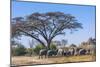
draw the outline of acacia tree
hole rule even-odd
[[[82,28],[82,24],[77,22],[76,18],[73,16],[69,14],[65,14],[61,12],[50,12],[46,13],[31,13],[33,14],[26,16],[28,17],[16,17],[12,19],[12,36],[20,35],[24,35],[23,34],[31,37],[35,39],[39,42],[45,47],[48,49],[50,48],[50,46],[52,39],[59,35],[61,35],[65,34],[65,30],[69,30],[68,29],[72,31],[79,29],[77,28]],[[45,42],[45,44],[43,40],[42,39],[41,41],[41,37],[44,38]]]

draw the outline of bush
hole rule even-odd
[[[17,47],[13,48],[12,49],[12,54],[15,56],[21,56],[26,54],[26,48],[22,45],[18,45]]]
[[[39,53],[40,50],[46,48],[40,44],[41,45],[38,45],[33,49],[36,54],[40,54]]]
[[[54,50],[57,49],[56,45],[52,44],[50,45],[50,49]]]

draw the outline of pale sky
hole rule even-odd
[[[58,36],[53,39],[54,40],[59,40],[66,39],[68,40],[68,44],[72,44],[73,43],[77,45],[84,41],[87,41],[89,37],[91,37],[95,38],[95,6],[89,6],[83,5],[85,6],[81,5],[75,5],[65,4],[67,5],[63,4],[58,4],[42,3],[28,2],[24,2],[14,1],[12,3],[12,18],[21,16],[23,17],[28,15],[34,12],[44,13],[49,12],[59,12],[57,11],[62,12],[64,12],[66,14],[71,14],[76,17],[76,18],[78,21],[78,22],[83,24],[83,29],[78,29],[80,30],[76,31],[72,34],[71,35],[69,30],[64,31],[66,32],[66,35],[65,36],[61,35],[63,36]],[[32,39],[29,37],[22,37],[20,41],[21,43],[27,47],[28,47],[28,43],[29,39]]]

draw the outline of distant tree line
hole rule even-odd
[[[33,39],[31,43],[31,40],[29,43],[30,47],[29,48],[23,47],[25,46],[20,43],[17,43],[16,41],[16,43],[12,41],[13,42],[11,43],[16,45],[12,45],[12,49],[11,52],[12,50],[12,55],[15,56],[30,56],[39,55],[39,53],[41,49],[45,49],[45,47],[43,45],[39,44],[37,44],[34,48],[33,46],[32,42],[33,44]],[[66,48],[65,43],[66,45],[67,41],[66,42],[63,40],[60,42],[64,42],[60,44],[65,44],[63,45],[65,46],[58,48],[57,46],[59,45],[56,45],[60,43],[55,44],[57,43],[53,42],[52,42],[50,46],[50,49],[53,50],[59,49],[62,48],[64,50],[70,48],[84,48],[85,50],[89,50],[94,51],[95,54],[95,47],[91,49],[91,47],[95,46],[96,45],[95,41],[96,43],[95,38],[89,38],[88,41],[84,42],[82,42],[79,46],[74,44],[70,44],[68,48],[68,45]]]
[[[21,44],[19,45],[18,45],[14,47],[13,46],[11,52],[12,50],[12,56],[25,56],[26,55],[27,56],[38,55],[40,50],[46,48],[40,44],[37,45],[33,48],[29,48],[23,47],[25,46]],[[57,49],[56,45],[52,44],[50,45],[50,49],[54,50]]]

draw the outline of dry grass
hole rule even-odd
[[[91,61],[95,61],[95,56],[87,55],[83,55],[85,56],[77,56],[63,57],[57,57],[51,58],[39,59],[37,56],[33,57],[19,56],[12,57],[12,65],[25,65],[38,64],[45,64],[58,63],[64,63],[77,62]]]

